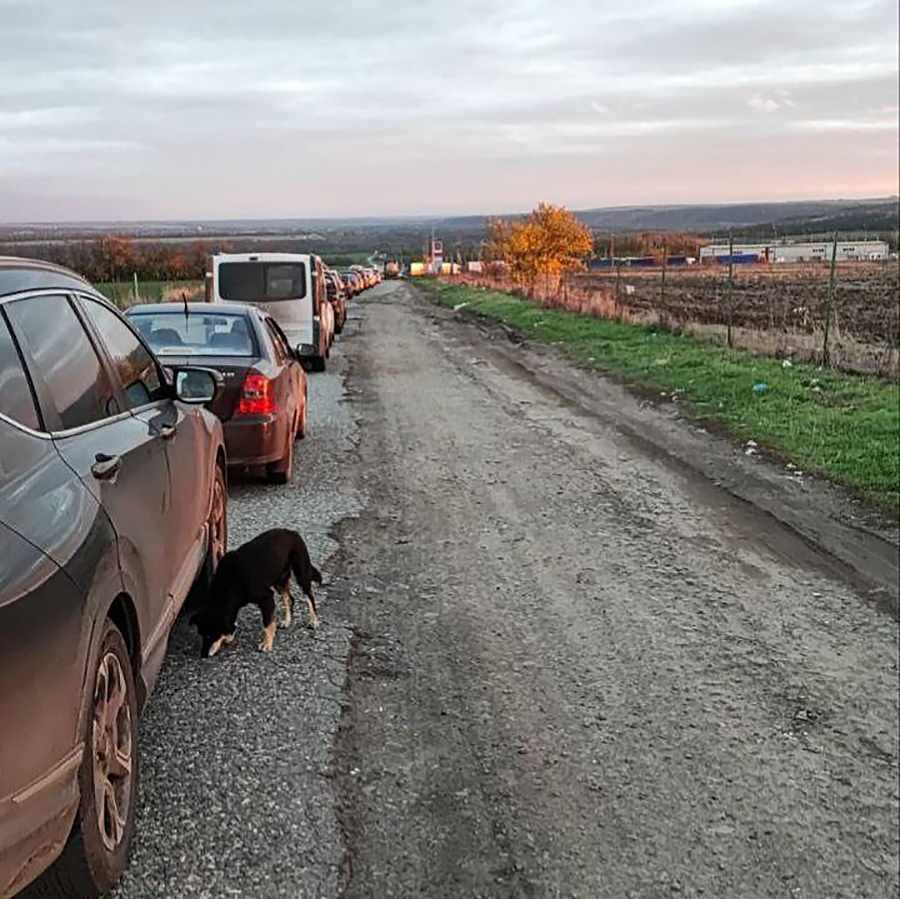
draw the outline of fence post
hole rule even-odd
[[[620,291],[621,269],[620,264],[616,260],[616,272],[614,294],[614,298],[615,310],[617,317],[621,317],[620,304]]]
[[[727,297],[726,301],[727,307],[727,322],[726,326],[727,334],[727,344],[729,348],[733,347],[733,285],[734,263],[734,247],[733,234],[729,233],[729,261],[728,284]]]
[[[663,252],[660,291],[660,306],[663,317],[664,327],[670,330],[668,311],[666,303],[666,283],[667,261],[667,244],[663,243]]]
[[[830,267],[828,293],[826,303],[822,358],[823,365],[828,366],[830,362],[830,353],[829,344],[830,328],[833,310],[835,291],[836,269],[837,237],[836,230],[833,235],[833,241]]]

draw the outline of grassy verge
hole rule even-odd
[[[190,280],[186,281],[138,281],[138,291],[140,300],[146,302],[161,300],[166,291],[172,289],[180,289],[191,290],[202,286],[202,281]],[[94,284],[98,291],[121,307],[126,308],[134,303],[134,282],[107,282]]]
[[[736,438],[756,441],[800,467],[856,489],[881,510],[897,516],[900,500],[900,391],[897,386],[872,377],[840,373],[801,363],[785,368],[781,361],[712,345],[694,338],[543,307],[509,294],[418,278],[416,284],[444,307],[467,303],[467,309],[510,325],[538,342],[559,345],[575,362],[678,397],[696,417],[717,425]]]

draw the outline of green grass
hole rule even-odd
[[[160,300],[169,288],[181,288],[190,289],[202,286],[202,281],[189,280],[187,281],[138,281],[138,291],[140,300],[146,302]],[[126,308],[134,303],[134,283],[127,282],[110,282],[93,284],[97,290],[121,307]]]
[[[675,394],[695,417],[722,429],[735,438],[756,441],[801,468],[853,488],[874,505],[896,517],[900,503],[900,391],[896,385],[874,377],[846,374],[801,363],[785,368],[781,361],[702,342],[696,338],[564,311],[548,309],[506,293],[443,283],[430,278],[415,280],[417,285],[444,307],[467,303],[466,309],[510,325],[538,342],[558,345],[578,364],[615,375],[631,383]],[[768,384],[767,392],[754,394],[754,384]]]

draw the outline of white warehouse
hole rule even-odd
[[[733,247],[734,262],[802,262],[821,261],[830,262],[833,243],[829,240],[805,242],[735,243]],[[837,261],[864,261],[888,259],[889,248],[886,242],[878,240],[862,240],[858,241],[837,241]],[[729,243],[715,243],[700,248],[700,262],[729,261]]]

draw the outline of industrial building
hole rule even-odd
[[[734,243],[730,256],[728,243],[715,243],[700,248],[700,261],[706,263],[716,262],[720,263],[791,262],[830,262],[833,248],[833,241],[751,243]],[[864,261],[888,259],[889,248],[886,242],[878,240],[837,241],[836,261]]]

